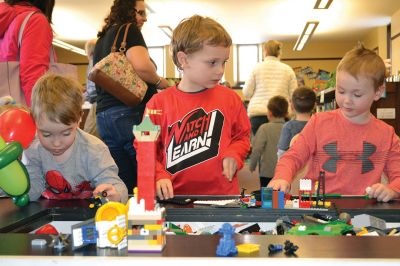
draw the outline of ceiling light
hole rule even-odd
[[[312,22],[307,22],[304,29],[302,33],[297,40],[293,50],[297,51],[301,51],[309,40],[310,40],[311,37],[319,23],[318,21],[310,21]]]
[[[85,50],[67,43],[57,39],[53,39],[53,45],[57,46],[59,47],[70,51],[76,53],[86,56],[86,54]]]
[[[316,5],[315,3],[314,9],[328,9],[331,4],[333,0],[317,0]]]
[[[173,32],[171,27],[167,25],[159,25],[161,26],[157,26],[171,39],[172,38],[172,34]]]

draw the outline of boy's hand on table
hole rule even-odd
[[[290,184],[286,180],[280,179],[274,179],[270,181],[267,187],[273,188],[273,190],[277,190],[282,191],[286,193],[288,193],[290,190]]]
[[[235,159],[231,157],[227,157],[223,159],[223,170],[222,174],[227,177],[227,178],[231,183],[233,177],[236,172],[237,168],[237,164]]]
[[[159,199],[163,200],[171,198],[175,197],[174,196],[172,183],[170,179],[161,179],[156,182],[156,187],[157,195],[159,198]]]
[[[93,192],[93,195],[94,197],[104,192],[108,193],[107,194],[106,198],[111,201],[113,201],[120,202],[121,200],[120,194],[116,191],[115,187],[111,184],[99,184],[95,189]]]
[[[376,198],[377,200],[378,201],[387,202],[393,199],[395,199],[399,197],[399,193],[396,192],[389,187],[385,184],[379,183],[377,183],[366,189],[367,195],[368,193],[369,198]]]

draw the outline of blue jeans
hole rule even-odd
[[[138,125],[142,119],[143,111],[124,106],[115,106],[101,112],[97,113],[97,127],[99,134],[108,147],[112,156],[114,159],[119,169],[119,176],[127,186],[129,194],[133,193],[133,188],[137,186],[137,169],[136,152],[133,146],[134,136],[132,130],[134,125]]]

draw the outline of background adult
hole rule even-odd
[[[53,32],[50,24],[52,16],[55,0],[5,0],[4,3],[0,3],[0,62],[13,61],[18,61],[18,53],[19,51],[20,71],[20,81],[21,85],[27,105],[30,106],[32,88],[35,83],[49,68],[50,57],[50,53],[53,37]],[[30,18],[26,25],[22,37],[21,46],[18,50],[18,36],[20,27],[27,15],[33,11],[37,11]]]
[[[89,112],[85,121],[84,127],[84,131],[97,137],[100,137],[97,131],[96,120],[96,108],[97,104],[96,102],[97,94],[95,84],[92,80],[86,79],[86,90],[84,94],[86,102],[87,100],[91,105]],[[97,39],[90,39],[85,44],[85,51],[87,55],[88,61],[87,73],[88,75],[93,66],[93,59],[94,51]]]
[[[95,64],[110,53],[113,41],[120,25],[130,22],[132,24],[129,30],[127,38],[127,48],[126,55],[128,60],[141,78],[149,85],[147,92],[141,104],[134,107],[128,107],[100,87],[96,86],[97,94],[97,128],[100,136],[108,146],[113,157],[119,168],[119,176],[126,184],[130,194],[137,183],[137,172],[136,153],[133,147],[133,143],[134,137],[132,131],[133,126],[140,123],[144,112],[145,106],[148,101],[157,91],[157,89],[165,89],[168,85],[168,81],[157,75],[155,66],[151,60],[144,40],[140,30],[147,19],[145,3],[143,0],[114,0],[110,13],[105,19],[105,24],[102,29],[98,34],[99,39],[96,44],[94,55],[94,64]],[[117,47],[119,47],[123,37],[121,33],[117,41]]]
[[[280,62],[282,43],[273,40],[264,43],[264,61],[256,65],[242,90],[245,98],[249,99],[248,112],[250,119],[253,135],[255,135],[257,130],[261,124],[268,122],[267,113],[268,112],[267,105],[270,98],[277,95],[281,95],[289,100],[292,93],[297,86],[297,82],[295,74],[292,68],[284,63]]]

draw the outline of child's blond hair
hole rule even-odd
[[[76,80],[55,74],[44,74],[35,84],[32,91],[31,108],[33,118],[38,121],[44,113],[50,121],[68,125],[79,122],[82,114],[83,94],[82,96],[83,88]]]
[[[383,60],[374,52],[370,50],[365,48],[362,43],[358,43],[356,47],[351,50],[347,52],[340,62],[337,68],[337,72],[344,71],[348,73],[357,80],[360,76],[371,80],[376,92],[379,87],[383,85],[384,82],[386,69]]]
[[[171,48],[173,60],[176,66],[180,69],[182,69],[177,57],[177,53],[181,51],[187,54],[192,54],[202,49],[204,45],[230,47],[232,44],[232,39],[226,30],[217,22],[211,18],[196,15],[182,20],[173,32],[171,43]]]

